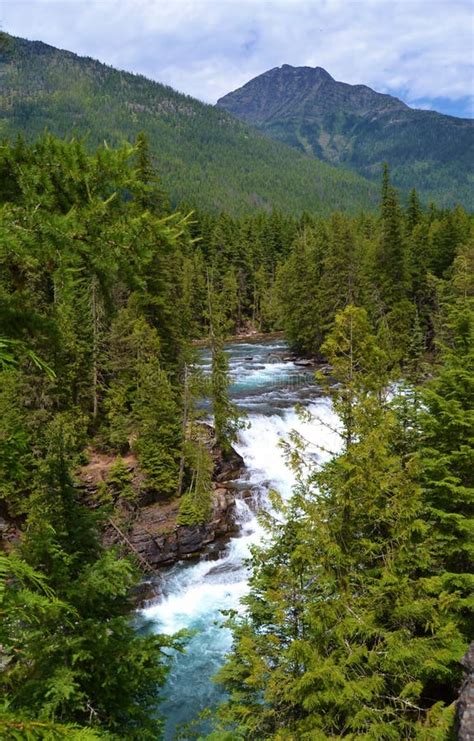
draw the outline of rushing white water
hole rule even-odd
[[[249,555],[250,545],[261,541],[263,533],[254,512],[261,506],[269,506],[267,492],[274,488],[285,498],[290,497],[295,482],[293,473],[286,463],[281,444],[295,430],[314,446],[315,456],[324,457],[328,455],[320,449],[335,450],[339,441],[332,429],[336,423],[328,400],[320,396],[307,371],[302,371],[290,361],[281,361],[287,349],[283,343],[240,343],[229,346],[233,398],[248,414],[249,427],[241,431],[237,448],[246,463],[246,477],[237,484],[252,488],[253,496],[252,507],[243,499],[236,502],[236,519],[240,526],[238,536],[232,538],[219,558],[202,560],[192,564],[177,564],[165,575],[163,593],[155,603],[143,610],[143,616],[157,631],[171,634],[182,629],[194,631],[185,654],[177,656],[165,689],[167,697],[160,710],[167,719],[165,738],[171,740],[178,726],[195,719],[201,710],[214,704],[222,698],[222,690],[211,681],[231,645],[231,633],[223,626],[222,610],[239,608],[240,599],[247,591],[247,569],[244,562]],[[312,422],[302,421],[294,409],[297,402],[304,404],[315,417]],[[203,366],[208,368],[209,358],[203,354]]]

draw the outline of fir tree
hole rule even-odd
[[[222,309],[216,298],[210,277],[208,274],[208,304],[211,350],[211,368],[210,389],[216,442],[225,456],[230,452],[231,445],[236,439],[238,430],[241,426],[240,416],[236,406],[230,399],[228,390],[230,385],[228,357],[224,349],[224,345]]]
[[[345,217],[336,213],[331,220],[328,243],[323,257],[322,274],[320,285],[320,300],[322,309],[325,333],[332,325],[335,315],[349,304],[358,304],[362,296],[361,278],[360,273],[362,266],[355,232],[350,221]]]
[[[219,677],[231,695],[220,711],[222,728],[234,728],[237,737],[274,739],[291,738],[444,738],[452,725],[452,689],[459,676],[457,662],[465,646],[456,624],[460,607],[459,600],[444,608],[444,592],[432,580],[431,536],[417,479],[419,464],[416,456],[404,457],[396,451],[401,432],[396,414],[386,405],[385,384],[388,375],[375,368],[368,375],[365,363],[372,356],[377,343],[357,311],[350,306],[336,321],[334,333],[328,337],[326,350],[334,365],[334,375],[341,385],[333,387],[334,402],[342,420],[343,451],[320,470],[315,467],[308,477],[302,476],[290,504],[268,520],[269,540],[262,548],[254,549],[250,595],[244,599],[245,615],[231,618],[235,645]],[[357,332],[350,335],[357,316]]]
[[[153,165],[147,136],[144,132],[140,132],[137,137],[135,145],[136,153],[136,172],[139,184],[135,188],[138,210],[149,210],[159,216],[169,213],[170,209],[170,205],[168,199],[159,182],[155,169]]]
[[[189,525],[202,524],[209,520],[212,503],[212,476],[214,463],[209,450],[204,431],[199,425],[193,424],[186,445],[186,461],[189,472],[190,480],[189,485],[181,500],[178,518],[178,525]]]
[[[423,390],[422,395],[425,410],[422,414],[423,445],[422,450],[424,492],[431,518],[435,525],[437,570],[450,585],[450,589],[469,590],[472,586],[470,576],[474,562],[473,539],[474,491],[473,468],[474,412],[474,318],[472,266],[472,249],[466,248],[456,259],[451,280],[445,287],[451,295],[448,303],[443,298],[443,334],[441,338],[441,364],[435,376]]]
[[[162,725],[155,715],[161,685],[165,679],[167,662],[162,652],[163,647],[173,645],[173,641],[152,636],[139,637],[129,619],[130,604],[128,594],[136,579],[134,570],[129,562],[117,559],[113,551],[103,551],[99,544],[93,517],[78,501],[64,461],[62,429],[59,425],[50,430],[53,453],[43,462],[28,516],[28,525],[18,553],[11,557],[25,563],[28,584],[22,579],[10,579],[6,584],[4,596],[5,619],[2,624],[2,643],[8,658],[4,680],[10,710],[26,720],[56,723],[75,723],[132,739],[156,738]]]
[[[317,232],[313,229],[307,228],[296,239],[291,253],[286,262],[282,264],[277,275],[277,282],[283,327],[286,335],[292,347],[298,351],[313,355],[318,354],[323,338],[323,323],[322,318],[323,308],[320,290],[322,242],[325,233]]]
[[[376,272],[375,278],[380,286],[382,300],[388,305],[392,305],[404,297],[407,290],[406,259],[402,228],[401,214],[396,192],[390,182],[388,166],[385,164],[383,172],[381,209],[381,235],[377,253]]]
[[[416,189],[413,188],[410,192],[408,205],[406,214],[407,228],[409,233],[412,233],[415,227],[419,225],[422,219],[422,210],[418,195]]]
[[[137,392],[131,408],[137,436],[132,448],[137,451],[141,465],[147,476],[145,484],[146,489],[151,491],[159,498],[173,496],[176,492],[178,484],[180,450],[181,446],[181,433],[178,408],[169,379],[157,360],[153,358],[140,366],[137,381]]]

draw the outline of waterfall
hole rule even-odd
[[[250,546],[261,541],[263,532],[255,514],[261,506],[269,506],[268,491],[275,488],[286,500],[290,496],[295,482],[294,473],[287,465],[281,443],[295,430],[314,446],[314,455],[322,459],[328,456],[327,450],[336,450],[340,440],[333,431],[336,421],[328,400],[317,395],[317,388],[308,381],[308,373],[302,377],[292,362],[274,362],[276,347],[284,353],[285,345],[243,344],[230,346],[230,366],[233,382],[232,391],[235,401],[248,412],[249,427],[242,430],[236,447],[246,463],[245,479],[238,484],[252,489],[252,501],[240,500],[236,501],[236,520],[240,527],[238,535],[230,540],[223,554],[216,560],[204,559],[192,564],[177,564],[164,574],[163,594],[142,612],[143,617],[156,631],[171,634],[182,629],[193,631],[185,654],[176,656],[165,690],[167,697],[160,709],[167,720],[165,739],[171,741],[177,724],[191,721],[203,708],[216,704],[222,697],[222,690],[212,682],[212,677],[222,664],[225,654],[231,648],[231,634],[223,625],[222,610],[240,608],[240,599],[246,594],[248,574],[245,562],[250,553]],[[310,422],[302,420],[294,409],[297,402],[303,402],[316,419]],[[203,356],[204,368],[209,359]]]

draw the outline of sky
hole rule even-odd
[[[474,117],[474,0],[267,0],[0,0],[0,28],[14,35],[43,41],[49,44],[98,59],[117,68],[139,73],[210,103],[267,70],[285,64],[324,67],[335,79],[354,84],[364,83],[377,90],[395,95],[414,107],[432,109],[457,116]]]

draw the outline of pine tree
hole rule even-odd
[[[423,465],[423,484],[431,518],[436,524],[436,549],[439,569],[452,583],[453,587],[466,588],[466,579],[474,563],[473,539],[474,489],[472,448],[474,439],[474,320],[473,250],[468,247],[457,256],[451,281],[445,287],[449,293],[443,298],[443,333],[441,337],[441,365],[434,377],[422,391],[425,411],[422,415],[423,443],[422,455]],[[457,582],[453,574],[466,574]]]
[[[220,309],[224,320],[224,325],[223,330],[226,335],[233,334],[240,324],[241,320],[241,306],[238,282],[235,268],[230,268],[224,275],[222,281],[222,286],[219,298]]]
[[[208,273],[208,311],[210,332],[211,354],[211,367],[210,390],[216,442],[225,456],[229,454],[232,443],[236,440],[238,430],[242,424],[237,407],[230,399],[228,390],[230,385],[228,357],[224,349],[224,338],[223,333],[224,321],[222,315],[222,309],[214,291],[211,279]]]
[[[263,547],[254,549],[250,593],[244,600],[245,614],[229,619],[234,632],[234,647],[219,677],[230,695],[220,712],[221,727],[244,739],[325,738],[446,738],[452,723],[452,691],[459,676],[457,662],[465,646],[456,624],[460,606],[456,599],[446,606],[444,593],[432,579],[431,535],[418,482],[419,463],[415,454],[403,454],[399,446],[402,432],[396,413],[386,404],[387,375],[380,364],[367,373],[374,353],[378,364],[384,363],[362,312],[349,306],[336,320],[334,332],[329,335],[325,350],[333,365],[337,385],[330,391],[342,421],[343,451],[320,469],[315,466],[307,478],[299,467],[299,483],[289,504],[267,520],[268,540]]]
[[[457,208],[452,212],[445,215],[431,224],[430,234],[432,242],[432,269],[435,275],[441,278],[446,277],[446,272],[451,265],[456,255],[459,248],[469,241],[470,231],[470,227],[469,220],[461,209]]]
[[[2,623],[2,642],[7,658],[4,682],[10,710],[25,720],[78,724],[132,739],[156,738],[162,723],[156,717],[156,707],[168,662],[161,650],[174,642],[154,636],[140,637],[129,620],[130,603],[128,595],[137,578],[130,562],[118,560],[113,551],[103,551],[99,544],[93,515],[79,504],[66,467],[62,426],[54,424],[50,431],[52,452],[42,465],[31,502],[27,527],[18,552],[11,556],[13,569],[19,558],[27,579],[10,578],[5,585],[3,607],[6,615]]]
[[[408,232],[411,234],[415,228],[415,227],[419,225],[422,219],[422,210],[418,195],[416,189],[413,188],[410,192],[408,205],[406,214],[407,228]]]
[[[127,452],[137,435],[137,422],[132,411],[139,387],[139,378],[143,373],[143,365],[159,358],[160,344],[157,332],[141,315],[136,298],[132,297],[129,301],[129,306],[118,313],[116,319],[112,322],[108,347],[106,368],[109,376],[109,381],[104,404],[107,417],[107,437],[113,448],[119,452]]]
[[[349,304],[360,305],[363,293],[363,279],[360,273],[363,267],[361,252],[354,227],[348,218],[336,213],[331,219],[328,243],[323,256],[322,275],[320,285],[320,299],[325,333],[331,328],[335,315]]]
[[[178,518],[178,525],[189,525],[202,524],[210,519],[212,501],[212,476],[214,465],[203,430],[198,425],[194,424],[189,435],[186,446],[186,461],[190,476],[189,485],[181,500]]]
[[[323,308],[321,299],[320,286],[324,232],[307,228],[296,239],[291,253],[286,262],[281,265],[276,278],[282,321],[286,336],[291,346],[299,352],[315,355],[319,352],[323,337],[323,322],[322,318]]]
[[[322,347],[322,351],[327,358],[341,386],[328,389],[333,400],[334,408],[343,423],[345,444],[349,447],[353,438],[353,426],[357,423],[355,412],[358,404],[370,393],[382,394],[388,379],[388,357],[378,345],[376,339],[372,333],[367,313],[364,309],[350,305],[336,315],[333,329]],[[327,386],[323,376],[322,381]]]
[[[139,184],[135,188],[138,210],[149,210],[158,216],[162,216],[170,212],[170,205],[167,197],[160,184],[153,164],[147,137],[144,132],[140,132],[137,137],[135,145],[136,153],[136,172]]]
[[[137,381],[137,390],[132,406],[132,412],[136,433],[136,439],[133,443],[133,448],[138,453],[140,464],[147,476],[145,484],[146,489],[153,492],[159,499],[174,496],[178,485],[180,451],[182,443],[178,408],[170,381],[157,359],[151,359],[139,366]]]
[[[406,257],[402,229],[401,213],[396,192],[390,182],[388,166],[385,164],[383,172],[381,209],[381,235],[377,255],[375,280],[380,287],[381,297],[386,306],[391,306],[405,296],[407,288]]]

